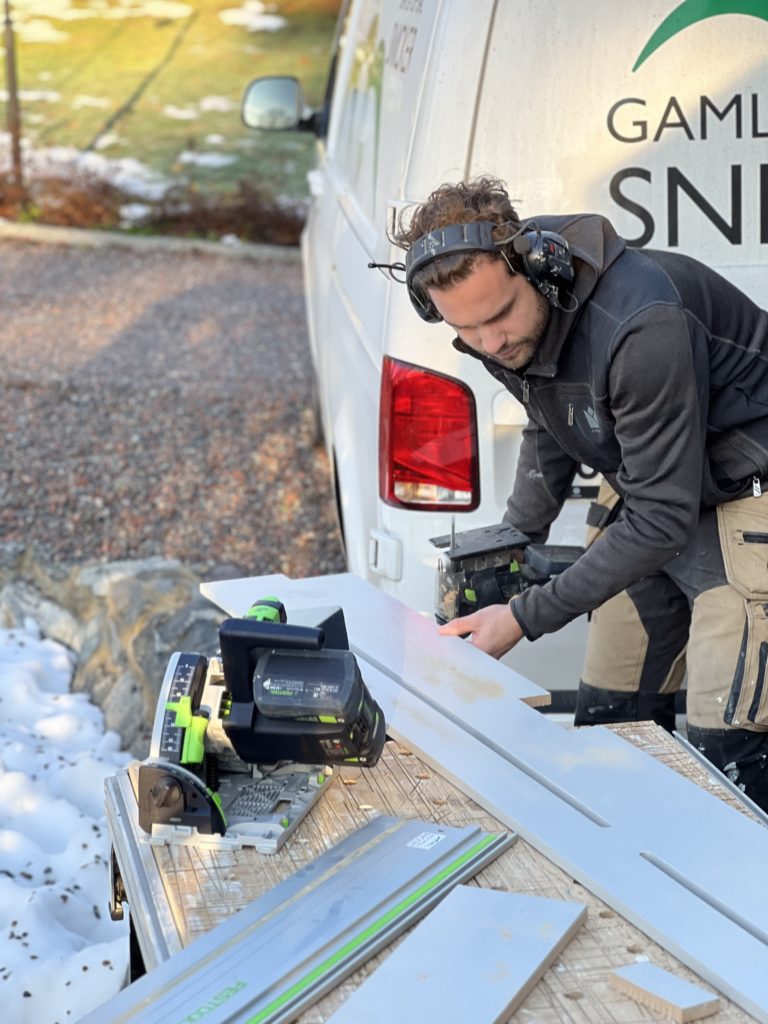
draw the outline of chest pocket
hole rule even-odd
[[[568,449],[577,454],[580,461],[602,472],[617,470],[621,460],[620,448],[615,436],[613,421],[607,418],[604,411],[599,408],[591,395],[581,395],[567,396],[565,400],[567,407],[565,417]]]

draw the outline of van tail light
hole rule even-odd
[[[479,505],[479,473],[475,397],[465,384],[454,379],[386,356],[383,361],[380,404],[379,443],[379,478],[381,499],[389,505],[427,511],[471,511]]]

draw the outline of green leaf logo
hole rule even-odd
[[[648,41],[634,64],[632,71],[636,71],[649,56],[675,35],[694,24],[714,16],[729,14],[738,14],[756,17],[768,22],[768,0],[684,0],[667,17],[659,26]]]

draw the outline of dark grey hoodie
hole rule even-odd
[[[768,479],[768,315],[730,283],[699,262],[679,254],[627,248],[606,219],[595,215],[538,218],[540,228],[561,233],[569,242],[574,257],[577,310],[570,314],[555,309],[533,361],[519,373],[480,356],[487,370],[525,405],[529,418],[505,520],[541,541],[565,500],[579,462],[600,471],[624,499],[622,515],[573,567],[543,586],[530,589],[512,602],[512,610],[529,640],[558,629],[577,616],[594,609],[637,580],[660,569],[685,547],[693,535],[701,505],[714,505],[751,493],[753,479]],[[454,346],[477,356],[457,338]]]

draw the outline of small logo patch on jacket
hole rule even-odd
[[[600,423],[597,415],[595,411],[591,406],[587,406],[583,411],[583,414],[588,426],[593,433],[600,433]]]

